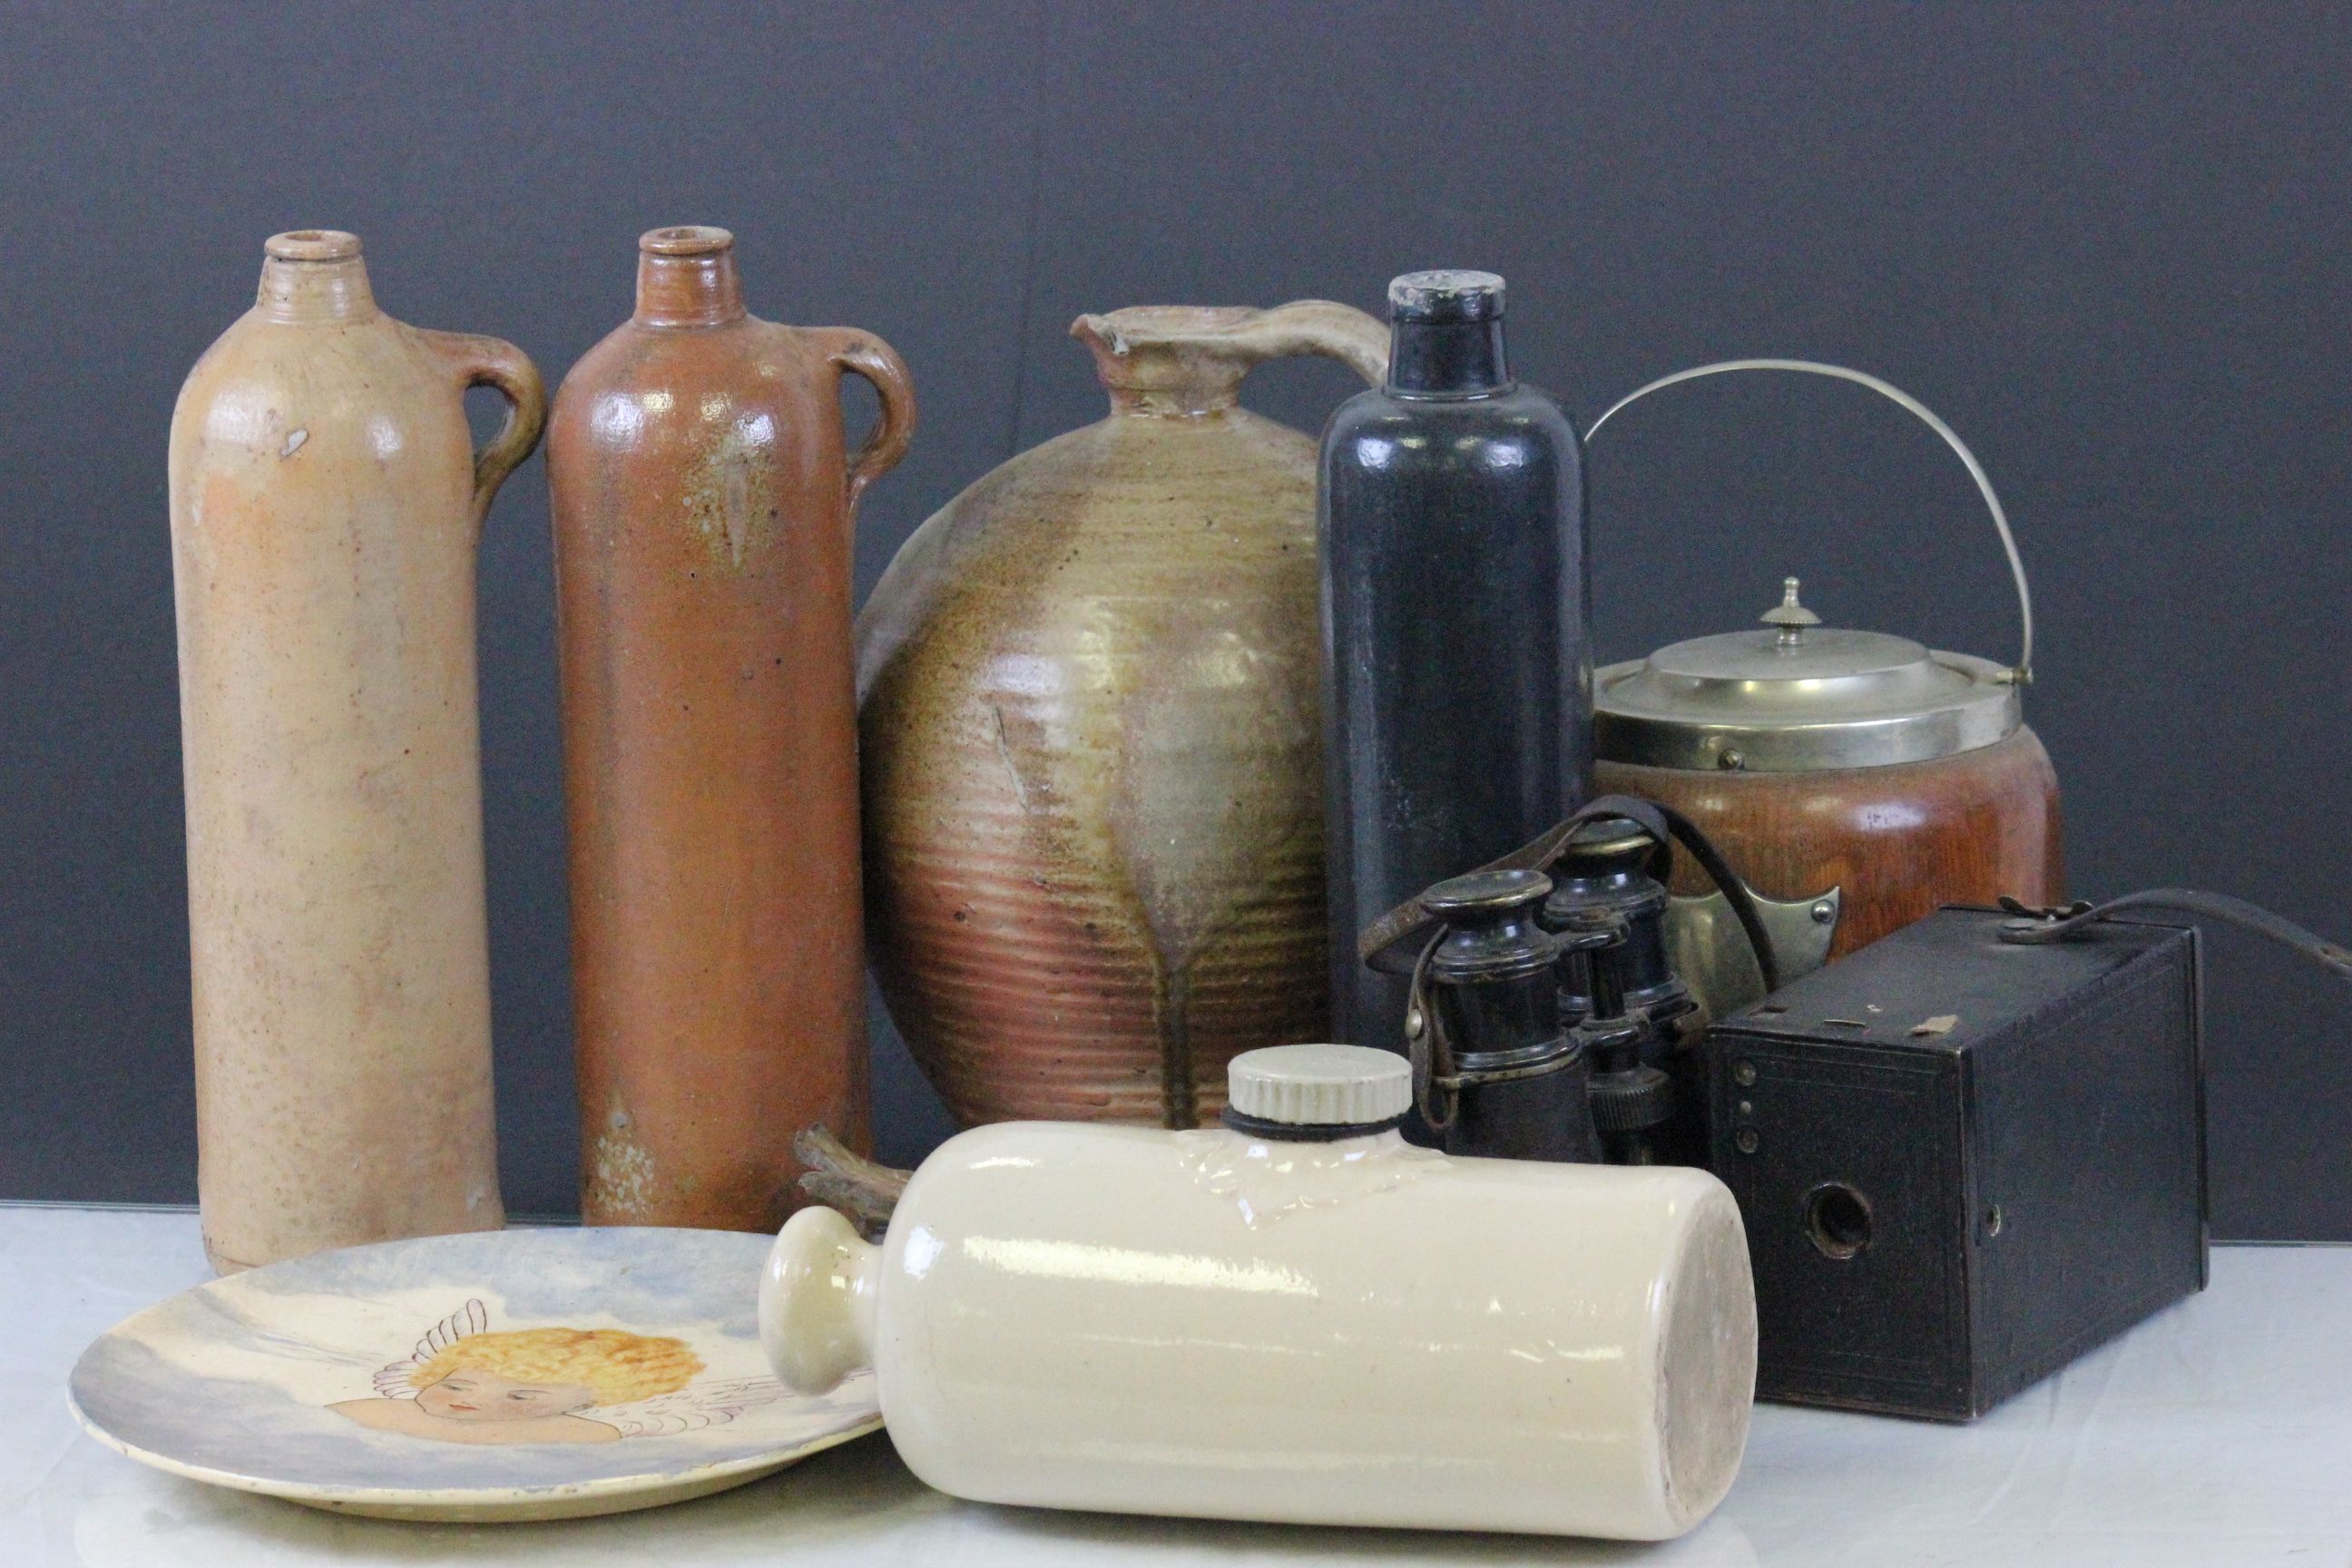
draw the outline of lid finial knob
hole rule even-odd
[[[1779,627],[1778,646],[1784,647],[1801,647],[1804,629],[1821,624],[1821,616],[1801,605],[1799,597],[1800,579],[1794,576],[1784,577],[1782,602],[1759,617],[1762,623]]]

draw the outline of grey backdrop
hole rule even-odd
[[[186,954],[163,433],[185,367],[248,302],[265,235],[312,224],[362,232],[381,300],[407,321],[512,338],[554,379],[629,310],[635,236],[659,223],[733,227],[757,311],[881,331],[912,364],[924,410],[913,456],[867,499],[858,554],[863,586],[921,517],[1011,452],[1099,415],[1086,357],[1063,333],[1075,313],[1140,302],[1265,303],[1318,294],[1375,307],[1391,272],[1452,263],[1507,274],[1517,364],[1583,418],[1648,376],[1711,357],[1818,356],[1876,371],[1925,396],[1977,446],[2015,513],[2043,623],[2029,714],[2058,760],[2078,892],[2183,882],[2244,893],[2344,936],[2351,743],[2347,381],[2352,27],[2340,6],[1062,4],[915,7],[570,4],[5,8],[0,28],[0,1197],[185,1200],[194,1194]],[[1750,620],[1792,572],[1830,617],[2005,658],[2017,633],[1998,552],[1963,475],[1928,435],[1855,388],[1738,378],[1687,390],[1611,427],[1593,458],[1600,650],[1612,658]],[[575,1179],[545,489],[536,461],[500,497],[482,554],[484,719],[503,1164],[516,1210],[565,1210]],[[2220,1229],[2237,1235],[2352,1237],[2352,996],[2227,940],[2211,963],[2213,1164]],[[882,1152],[911,1161],[947,1123],[886,1026],[876,1061]],[[1332,366],[1290,365],[1257,376],[1252,405],[1311,430],[1349,384]]]

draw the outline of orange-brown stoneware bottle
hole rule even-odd
[[[584,1217],[590,1223],[772,1229],[795,1202],[794,1132],[821,1122],[856,1148],[866,1141],[856,710],[852,670],[852,520],[860,491],[904,454],[916,417],[908,372],[887,343],[856,329],[788,327],[747,314],[729,232],[692,226],[656,229],[641,238],[635,314],[572,367],[557,397],[548,444],[560,613]],[[881,419],[864,447],[847,455],[837,393],[844,373],[865,376],[881,394]]]
[[[217,340],[188,375],[172,421],[170,478],[186,801],[200,1192],[206,1254],[223,1272],[360,1243],[499,1227],[503,1222],[496,1163],[477,689],[477,554],[484,517],[501,482],[535,447],[546,410],[540,376],[519,349],[492,338],[417,330],[376,307],[355,236],[307,229],[268,240],[256,306]],[[477,453],[462,403],[468,385],[493,385],[513,406],[503,430]]]

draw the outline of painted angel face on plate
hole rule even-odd
[[[491,1332],[485,1306],[478,1299],[427,1331],[408,1357],[388,1364],[374,1375],[375,1396],[341,1401],[329,1408],[370,1429],[446,1442],[479,1444],[600,1443],[643,1436],[677,1433],[729,1422],[743,1409],[786,1396],[775,1380],[752,1377],[694,1386],[706,1363],[681,1340],[611,1329],[540,1328]]]

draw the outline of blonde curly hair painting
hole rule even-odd
[[[470,1335],[441,1350],[408,1376],[409,1385],[421,1391],[463,1371],[484,1372],[518,1384],[580,1385],[592,1390],[595,1405],[619,1405],[674,1393],[685,1388],[706,1365],[680,1339],[642,1336],[617,1330],[545,1328]]]
[[[683,1340],[617,1330],[546,1327],[489,1332],[488,1311],[478,1299],[428,1331],[406,1358],[383,1367],[373,1379],[377,1397],[341,1401],[329,1408],[370,1429],[448,1442],[487,1444],[612,1442],[626,1436],[673,1434],[727,1422],[744,1408],[781,1397],[783,1390],[768,1379],[736,1380],[697,1391],[689,1387],[707,1364]]]

